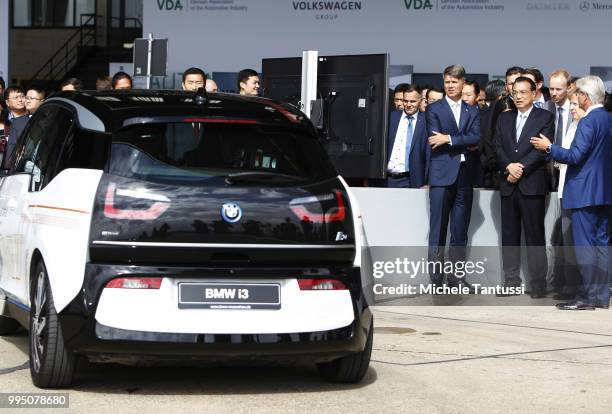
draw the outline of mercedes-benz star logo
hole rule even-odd
[[[582,10],[584,12],[588,11],[590,8],[590,2],[586,1],[582,1],[580,4],[580,10]]]
[[[242,217],[242,209],[237,203],[233,202],[229,202],[222,205],[221,210],[221,215],[224,221],[231,223],[235,223],[239,221]]]

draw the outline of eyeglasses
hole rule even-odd
[[[34,100],[43,101],[41,100],[43,99],[34,97],[26,96],[25,99],[27,101]]]
[[[22,94],[17,94],[12,97],[8,96],[10,97],[7,99],[11,99],[16,101],[20,100],[24,100],[25,98],[26,97]]]
[[[514,91],[510,94],[514,97],[523,96],[527,96],[531,94],[533,92],[531,91]]]

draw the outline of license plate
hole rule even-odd
[[[247,310],[252,309],[280,309],[281,305],[280,298],[280,284],[268,283],[221,283],[211,282],[207,283],[199,282],[184,282],[179,284],[179,308],[237,309]]]

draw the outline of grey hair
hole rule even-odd
[[[460,79],[465,79],[466,73],[466,72],[463,66],[459,65],[451,65],[444,69],[443,76],[449,76]]]
[[[605,99],[605,87],[603,82],[601,78],[597,76],[586,76],[581,78],[576,81],[576,88],[580,91],[587,95],[592,104],[592,105],[603,104]]]

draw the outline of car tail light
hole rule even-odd
[[[257,120],[252,119],[230,118],[195,118],[187,118],[183,119],[184,122],[193,123],[198,123],[221,124],[238,124],[257,125],[262,123]]]
[[[345,284],[338,280],[330,279],[298,279],[298,284],[301,290],[347,290]]]
[[[341,191],[335,190],[332,194],[328,194],[319,196],[315,196],[293,199],[289,204],[292,211],[301,221],[305,221],[318,223],[327,222],[344,221],[346,214],[346,209]],[[334,200],[335,198],[336,205],[330,208],[324,213],[314,213],[308,210],[308,204],[322,207],[329,201]]]
[[[108,186],[104,206],[104,215],[109,218],[117,219],[136,220],[154,220],[163,214],[170,207],[170,200],[165,196],[145,191],[129,190],[116,189],[116,184],[111,182]],[[148,209],[121,209],[116,207],[115,202],[115,196],[120,196],[128,199],[134,202],[147,202],[152,203]]]
[[[106,288],[136,289],[160,289],[162,278],[160,277],[156,278],[146,277],[142,278],[138,277],[130,277],[128,278],[117,278],[112,280],[106,284]]]

